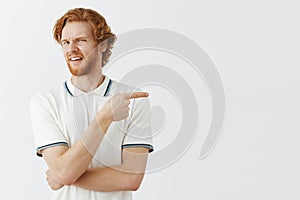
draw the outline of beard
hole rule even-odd
[[[75,76],[80,76],[85,75],[91,72],[93,68],[93,67],[92,63],[91,63],[84,61],[82,63],[78,64],[73,64],[69,62],[67,62],[68,68],[71,74]]]
[[[73,63],[69,60],[67,60],[68,69],[73,76],[81,76],[89,74],[93,69],[97,67],[101,67],[101,64],[102,56],[98,54],[94,51],[92,51],[87,57],[83,57],[85,58],[79,62],[81,63]]]

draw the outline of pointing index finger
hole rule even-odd
[[[134,93],[129,93],[125,96],[130,99],[145,97],[148,97],[150,95],[146,92],[132,92]]]

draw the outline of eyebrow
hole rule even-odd
[[[68,40],[66,39],[62,39],[60,42],[62,43]]]
[[[74,41],[82,39],[86,39],[87,41],[88,37],[84,36],[79,36],[81,37],[76,37],[72,40]],[[62,38],[61,43],[66,41],[70,41],[67,39],[63,39]]]

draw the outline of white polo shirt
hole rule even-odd
[[[137,90],[136,89],[114,81],[105,76],[103,83],[93,91],[87,93],[80,90],[72,84],[71,79],[47,91],[37,94],[32,98],[30,106],[32,126],[35,144],[37,149],[37,155],[41,157],[40,151],[44,149],[59,145],[72,146],[78,141],[85,132],[96,114],[107,101],[114,95],[118,93],[129,93]],[[111,166],[120,165],[122,160],[122,148],[141,147],[148,148],[149,152],[153,151],[151,129],[151,121],[150,104],[148,98],[138,98],[136,99],[131,99],[129,117],[123,120],[112,123],[106,133],[90,165],[91,168],[105,166]],[[59,190],[55,191],[53,199],[69,199],[74,200],[78,199],[101,200],[128,200],[132,199],[132,194],[130,191],[110,192],[100,192],[88,190],[73,186],[65,186]]]

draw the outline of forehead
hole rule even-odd
[[[81,37],[93,37],[92,31],[92,27],[86,22],[68,22],[64,27],[62,31],[61,39],[63,40],[66,39],[71,39]]]

